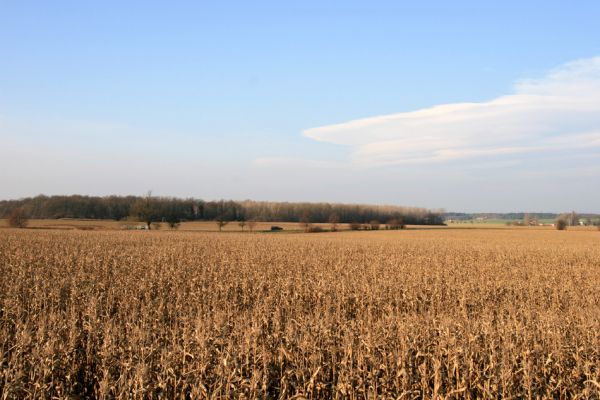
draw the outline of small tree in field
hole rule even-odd
[[[311,223],[311,217],[309,213],[307,212],[303,212],[300,217],[299,222],[300,227],[306,232],[309,232],[312,226]]]
[[[26,212],[24,208],[15,208],[10,214],[8,220],[9,226],[16,228],[26,228],[29,219]]]
[[[338,225],[340,221],[340,220],[339,216],[336,214],[331,214],[329,218],[329,222],[331,226],[331,231],[335,232],[336,230],[337,232]]]
[[[557,219],[555,223],[555,228],[558,230],[566,230],[567,226],[567,221],[564,219]]]
[[[130,213],[134,218],[145,223],[148,229],[152,229],[152,223],[160,220],[158,207],[156,203],[152,197],[152,192],[148,191],[147,195],[142,199],[133,204],[131,208]]]
[[[246,221],[242,219],[242,220],[239,221],[238,224],[241,228],[241,229],[243,232],[246,225],[247,225]]]
[[[255,227],[256,227],[257,221],[253,219],[252,219],[248,221],[247,224],[251,232],[254,231]]]
[[[223,215],[219,215],[215,220],[215,222],[217,225],[219,229],[219,231],[222,231],[222,228],[228,224],[230,222],[228,221],[227,221]]]
[[[167,204],[167,206],[163,208],[163,221],[167,223],[168,227],[173,230],[178,229],[180,225],[181,221],[177,208],[176,203],[172,201]]]

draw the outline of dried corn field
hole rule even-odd
[[[320,234],[243,234],[239,233],[34,231],[0,230],[0,394],[2,398],[293,398],[600,398],[600,232],[532,230],[417,230],[390,232],[348,232]]]

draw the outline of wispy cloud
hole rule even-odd
[[[291,167],[314,168],[338,168],[344,166],[341,163],[326,161],[307,159],[292,157],[262,157],[254,160],[254,165],[258,166],[271,167]]]
[[[415,163],[430,163],[475,158],[486,158],[537,152],[542,153],[573,149],[582,149],[600,147],[600,57],[571,62],[548,72],[543,78],[516,82],[513,93],[486,102],[445,104],[414,111],[373,117],[309,129],[303,132],[307,138],[351,147],[351,162],[356,165],[373,166]]]

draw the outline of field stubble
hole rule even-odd
[[[187,397],[286,398],[297,395],[312,398],[414,398],[567,397],[598,398],[600,377],[600,237],[597,232],[486,230],[447,230],[276,235],[235,233],[34,231],[0,230],[0,398],[100,397],[109,398]]]

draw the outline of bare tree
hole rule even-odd
[[[243,232],[246,225],[247,225],[246,221],[242,219],[242,220],[239,221],[238,224],[241,228],[241,229]]]
[[[575,226],[579,224],[579,216],[574,212],[576,211],[573,211],[569,213],[564,213],[558,216],[557,221],[559,220],[563,220],[566,224],[568,226]]]
[[[247,224],[250,230],[250,231],[254,231],[255,227],[256,227],[257,221],[253,219],[252,219],[248,221]]]
[[[159,210],[152,197],[152,192],[148,191],[146,196],[142,199],[133,204],[131,208],[131,215],[135,218],[142,222],[146,223],[147,229],[151,229],[152,223],[159,220]]]
[[[224,215],[219,215],[215,220],[216,223],[219,229],[219,231],[222,231],[222,228],[228,224],[230,222],[226,220]]]
[[[570,226],[574,226],[579,224],[579,216],[574,212],[576,211],[572,211],[569,216],[569,224]]]
[[[27,226],[29,218],[24,208],[20,207],[13,210],[10,214],[8,220],[9,226],[16,228],[24,228]]]
[[[334,213],[329,216],[329,222],[331,226],[331,231],[335,232],[336,230],[337,232],[338,225],[340,221],[340,219],[338,215]]]
[[[309,232],[311,228],[311,218],[310,214],[306,211],[300,215],[299,222],[300,227],[306,232]]]

